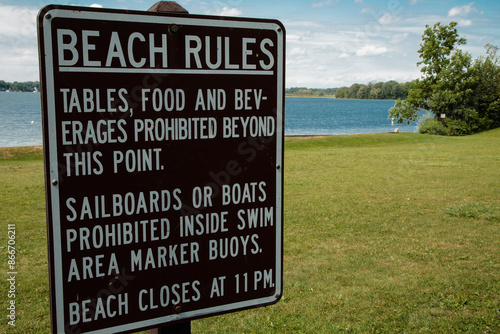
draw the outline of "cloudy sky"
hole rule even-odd
[[[486,42],[500,47],[500,0],[478,0],[474,2],[459,0],[266,0],[178,0],[177,2],[193,14],[204,14],[277,19],[283,23],[287,31],[286,87],[313,87],[320,88],[348,86],[354,83],[395,80],[403,83],[419,77],[417,50],[426,24],[458,22],[459,35],[466,38],[468,43],[462,48],[475,56],[483,54]],[[0,80],[11,81],[38,81],[38,62],[35,20],[39,9],[50,3],[138,10],[147,10],[156,0],[78,0],[60,1],[30,0],[0,0]]]

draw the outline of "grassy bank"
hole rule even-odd
[[[192,333],[390,333],[395,332],[418,333],[500,333],[500,131],[496,130],[474,136],[450,138],[407,133],[300,138],[287,138],[285,156],[284,296],[280,302],[273,306],[194,321]],[[8,327],[3,316],[0,332],[47,333],[49,326],[42,154],[38,149],[20,149],[0,149],[0,220],[5,231],[7,224],[16,224],[18,255],[18,314],[16,332]],[[1,232],[0,245],[4,255],[7,242],[6,233]],[[3,283],[0,290],[4,308],[7,285]],[[5,264],[0,277],[5,283],[6,273]]]

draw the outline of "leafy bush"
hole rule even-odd
[[[448,129],[448,131],[449,135],[456,136],[461,136],[468,135],[473,133],[478,132],[478,128],[476,122],[469,121],[469,122],[465,120],[445,120],[445,125]]]
[[[418,132],[422,134],[444,135],[455,136],[463,136],[479,132],[488,129],[487,125],[481,124],[489,120],[484,119],[479,119],[474,113],[470,113],[465,119],[455,119],[445,118],[443,124],[440,119],[437,119],[432,112],[428,111],[421,116],[419,116],[417,120]]]
[[[436,120],[433,113],[428,111],[423,115],[418,118],[417,123],[418,128],[418,132],[422,134],[443,135],[448,135],[448,129],[443,126],[438,120]]]

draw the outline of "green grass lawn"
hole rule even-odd
[[[500,129],[485,133],[466,137],[441,137],[407,133],[297,138],[287,138],[285,142],[284,271],[284,292],[282,300],[277,305],[192,321],[192,333],[490,333],[500,333]],[[2,310],[7,306],[7,247],[7,224],[16,224],[18,287],[16,329],[7,326],[4,314],[0,323],[1,333],[46,333],[50,330],[42,152],[33,148],[0,149],[0,218],[3,230],[0,241],[4,262],[0,276],[1,280]]]

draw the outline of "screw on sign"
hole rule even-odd
[[[158,331],[189,331],[190,320],[277,303],[282,293],[283,170],[284,28],[279,21],[270,20],[189,15],[186,11],[173,13],[143,12],[50,5],[41,10],[38,19],[44,138],[52,330],[58,333],[124,333],[154,328]],[[161,2],[152,7],[157,11],[170,4]]]

